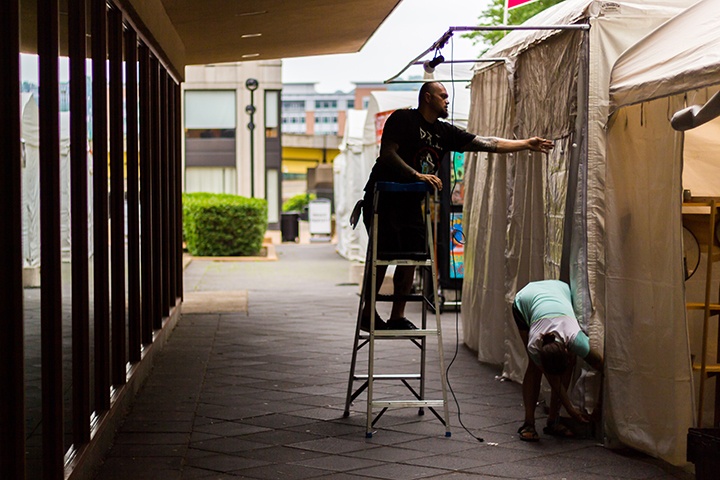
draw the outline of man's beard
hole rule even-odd
[[[439,118],[447,118],[449,117],[449,113],[448,110],[444,109],[440,111]]]

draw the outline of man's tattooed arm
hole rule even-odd
[[[489,137],[475,136],[471,142],[465,147],[465,151],[477,151],[496,152],[498,144],[498,138],[494,137]]]

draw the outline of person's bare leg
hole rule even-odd
[[[411,290],[414,278],[415,266],[396,266],[393,278],[394,295],[408,295]],[[401,319],[405,317],[405,312],[406,301],[402,300],[395,300],[393,302],[390,319]]]
[[[524,377],[522,385],[523,402],[525,413],[525,422],[534,425],[535,421],[535,413],[536,407],[539,397],[542,375],[542,371],[530,358],[528,352],[528,365]],[[529,331],[519,330],[520,335],[527,352],[527,346]]]
[[[522,385],[523,398],[523,402],[525,413],[525,423],[532,424],[534,425],[535,421],[535,412],[539,396],[541,386],[542,372],[538,366],[533,361],[529,359]]]
[[[370,305],[371,279],[371,275],[367,275],[367,278],[364,278],[365,286],[364,293],[362,318],[369,318],[371,314]],[[376,296],[380,290],[386,274],[387,269],[387,265],[380,265],[376,267],[376,286],[375,290]],[[377,318],[377,312],[376,315]]]

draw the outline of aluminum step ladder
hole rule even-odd
[[[366,391],[366,438],[372,438],[374,425],[389,408],[418,407],[418,415],[423,415],[425,407],[432,412],[445,427],[445,437],[451,436],[447,395],[447,384],[444,360],[440,311],[439,305],[437,268],[431,211],[431,193],[435,190],[424,182],[405,184],[386,182],[378,182],[375,187],[373,220],[367,250],[362,290],[359,303],[344,415],[349,417],[351,404],[362,392]],[[424,215],[426,230],[426,249],[421,252],[378,252],[378,215],[377,208],[384,192],[424,194]],[[418,294],[402,295],[377,295],[377,266],[409,266],[430,269],[431,275],[420,275],[421,284],[432,278],[432,290],[422,284]],[[420,351],[419,373],[376,373],[376,341],[411,341]],[[420,302],[422,315],[421,326],[415,330],[375,330],[376,302],[391,302],[396,299],[401,299],[410,302]],[[436,344],[442,399],[426,399],[427,351],[429,345]],[[375,400],[375,381],[400,381],[409,392],[408,398]],[[370,309],[371,313],[369,334],[360,329],[368,275],[370,275]],[[358,352],[366,346],[368,354],[367,374],[356,373]],[[427,326],[428,311],[435,314],[435,326]],[[363,382],[356,389],[355,382]],[[442,416],[436,409],[442,408]]]

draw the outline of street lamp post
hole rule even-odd
[[[256,108],[254,104],[254,91],[259,87],[259,81],[253,78],[248,78],[245,83],[246,87],[250,92],[250,104],[245,107],[245,111],[249,115],[250,119],[247,125],[250,133],[250,169],[251,191],[251,198],[254,198],[254,131],[255,127],[254,120],[254,115],[256,111]]]

